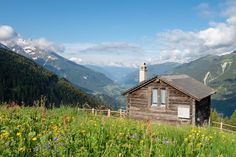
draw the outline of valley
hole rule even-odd
[[[117,67],[107,66],[85,65],[80,65],[66,59],[54,52],[43,50],[38,48],[26,47],[21,47],[16,45],[9,47],[2,45],[2,48],[16,51],[19,54],[31,59],[35,62],[52,72],[68,80],[83,91],[94,95],[110,106],[116,109],[121,108],[125,108],[125,100],[121,93],[125,90],[137,84],[138,84],[138,68],[132,67]],[[212,108],[226,116],[230,116],[234,111],[236,107],[236,78],[235,80],[236,72],[236,53],[232,52],[221,56],[209,55],[187,63],[181,64],[172,62],[160,64],[154,64],[148,65],[148,79],[156,75],[175,74],[186,74],[196,79],[213,88],[217,91],[213,96],[212,104]]]

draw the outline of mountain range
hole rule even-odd
[[[87,107],[101,107],[105,105],[101,100],[90,94],[85,93],[76,87],[64,78],[59,78],[58,76],[47,70],[33,61],[6,48],[5,46],[0,45],[0,68],[1,72],[0,79],[0,102],[15,102],[18,104],[25,105],[29,106],[34,104],[36,100],[40,100],[44,95],[46,98],[45,102],[47,106],[52,105],[58,106],[62,104],[68,105],[79,106],[81,107],[85,105]]]
[[[104,101],[111,106],[120,106],[123,101],[120,101],[120,93],[122,90],[118,85],[114,83],[114,81],[109,78],[104,74],[96,71],[85,66],[77,64],[57,54],[56,52],[47,50],[37,47],[29,45],[25,46],[20,45],[16,43],[12,43],[7,45],[7,48],[13,51],[26,57],[31,59],[37,63],[42,66],[61,77],[65,78],[85,92],[90,93],[95,95]],[[5,47],[6,49],[6,46],[2,45]]]
[[[198,59],[189,63],[184,64],[172,69],[171,73],[182,74],[186,74],[193,77],[194,78],[215,89],[216,90],[216,94],[212,96],[213,101],[212,103],[214,108],[219,112],[222,113],[227,116],[231,115],[236,108],[236,52],[231,52],[233,53],[222,55],[223,56],[208,55],[204,57]]]
[[[212,107],[217,110],[217,112],[221,113],[226,116],[230,116],[236,108],[236,50],[234,52],[220,56],[214,55],[208,55],[204,57],[198,59],[185,64],[175,63],[170,63],[156,64],[148,65],[148,79],[155,75],[176,74],[186,74],[192,77],[213,88],[216,90],[216,94],[212,96]],[[134,86],[138,84],[139,72],[138,68],[132,69],[132,72],[129,67],[126,71],[124,69],[121,78],[119,81],[120,85],[127,89]],[[98,67],[95,69],[101,68],[99,72],[104,72],[104,74],[107,74],[106,67]],[[110,75],[114,76],[117,71],[110,71]]]
[[[120,93],[126,89],[138,84],[138,78],[139,72],[138,68],[122,67],[101,66],[89,65],[79,65],[69,60],[64,58],[56,53],[51,51],[47,51],[36,47],[29,47],[31,46],[24,47],[17,45],[7,47],[3,45],[0,45],[2,47],[9,50],[10,49],[33,60],[42,66],[62,77],[67,79],[82,90],[88,93],[92,93],[104,101],[110,103],[110,105],[117,106],[117,105],[124,106],[125,102],[124,98],[121,97]],[[168,63],[148,65],[148,78],[158,74],[158,75],[167,74],[186,74],[196,79],[213,88],[217,91],[215,95],[213,95],[212,100],[213,108],[227,116],[232,114],[236,107],[236,51],[222,56],[208,55],[185,64],[173,63]]]
[[[16,44],[12,45],[9,45],[8,48],[9,48],[13,51],[33,60],[47,69],[53,72],[58,75],[67,79],[76,85],[80,87],[86,88],[89,90],[96,91],[103,90],[103,89],[106,85],[113,84],[113,81],[107,77],[103,74],[95,71],[86,67],[75,63],[57,54],[56,52],[50,51],[45,50],[38,47],[28,46],[20,46]]]

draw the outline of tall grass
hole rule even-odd
[[[165,125],[154,125],[149,122],[144,122],[118,118],[110,118],[103,116],[95,116],[83,112],[79,112],[74,108],[69,108],[63,107],[50,110],[41,107],[33,108],[22,108],[8,109],[0,106],[0,155],[3,156],[95,156],[93,157],[102,156],[145,156],[168,156],[172,157],[179,156],[187,156],[191,157],[196,156],[221,156],[232,157],[236,156],[236,135],[222,132],[210,128],[182,127],[177,127]]]

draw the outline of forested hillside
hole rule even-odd
[[[101,101],[93,96],[80,91],[80,89],[72,85],[70,82],[63,78],[60,78],[56,75],[40,66],[29,59],[4,48],[0,48],[0,69],[1,73],[0,78],[0,102],[11,102],[13,101],[19,104],[32,105],[34,101],[39,99],[43,96],[47,97],[46,103],[47,105],[52,104],[58,106],[63,103],[64,104],[78,105],[82,106],[86,104],[92,107],[97,107],[104,104]]]

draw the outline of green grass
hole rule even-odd
[[[113,157],[120,156],[158,156],[169,157],[180,156],[187,157],[202,156],[212,157],[219,156],[225,156],[227,157],[236,156],[236,135],[217,131],[211,128],[199,128],[187,126],[183,127],[178,127],[163,125],[153,125],[149,122],[145,122],[119,118],[108,118],[104,116],[95,116],[83,112],[79,112],[74,108],[60,108],[49,110],[42,108],[13,108],[7,109],[0,106],[0,156],[95,156],[109,156]]]

